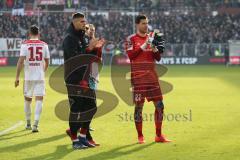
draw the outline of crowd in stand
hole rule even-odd
[[[212,1],[208,0],[157,0],[157,7],[174,7],[172,8],[179,7],[187,7],[200,8],[209,7],[213,8],[226,7],[238,7],[240,6],[240,2],[237,0],[210,0]]]
[[[226,43],[231,39],[240,39],[240,14],[230,15],[226,14],[222,15],[218,14],[214,15],[210,14],[206,15],[196,14],[193,12],[178,14],[174,13],[166,14],[160,11],[147,12],[149,19],[149,29],[160,29],[164,34],[167,43],[174,44],[181,44]],[[64,37],[64,33],[68,26],[71,18],[71,13],[57,12],[59,13],[48,13],[44,12],[38,17],[37,15],[27,16],[12,16],[11,13],[5,13],[0,15],[0,38],[27,38],[27,30],[31,24],[35,24],[39,25],[41,32],[41,39],[47,42],[51,47],[51,49],[61,49],[62,41]],[[91,12],[87,14],[87,19],[89,23],[93,23],[96,27],[97,36],[105,38],[109,43],[119,44],[124,41],[126,37],[134,32],[134,19],[132,15],[124,14],[121,12],[111,12],[107,15],[103,14],[92,15]],[[149,7],[153,5],[149,0],[138,0],[139,7]],[[3,1],[9,5],[19,5],[25,1],[20,0],[16,1],[10,0]],[[99,4],[106,3],[102,6],[107,6],[110,0],[90,0],[87,2],[92,3],[99,2]],[[115,3],[118,3],[125,7],[130,6],[130,0],[121,0]],[[197,2],[188,0],[192,6],[201,4],[207,1],[203,0]],[[165,3],[172,3],[179,0],[165,0]],[[6,6],[1,0],[0,7]],[[115,0],[111,0],[112,3]],[[181,2],[186,2],[185,0]],[[213,5],[214,1],[212,1]]]
[[[213,15],[203,16],[196,15],[174,14],[166,15],[156,12],[151,14],[149,23],[150,29],[160,29],[164,33],[166,41],[169,43],[224,43],[231,39],[240,39],[240,15],[221,15],[211,16]],[[95,24],[98,36],[104,37],[106,40],[118,42],[124,40],[125,37],[133,32],[133,17],[129,15],[122,15],[119,13],[113,13],[107,17],[104,15],[93,15],[89,14],[87,18],[89,23]],[[72,14],[58,13],[45,13],[40,16],[40,26],[42,39],[51,44],[60,45],[64,36],[64,32],[68,26]],[[23,38],[26,37],[27,29],[31,24],[38,24],[38,16],[20,16],[2,15],[0,18],[0,29],[1,27],[0,37],[19,37]]]
[[[224,7],[240,7],[240,3],[239,0],[210,0],[212,1],[206,0],[65,0],[65,6],[66,8],[70,8],[85,7],[91,10],[106,9],[132,9],[133,7],[137,10],[146,9],[162,9],[172,7],[170,8],[185,7],[190,7],[198,8],[209,7],[213,8]],[[0,3],[0,10],[10,10],[15,7],[22,7],[24,2],[25,3],[34,3],[34,0],[1,0]]]
[[[149,23],[153,25],[153,28],[159,28],[162,30],[166,37],[167,42],[174,43],[226,43],[230,39],[240,39],[240,15],[219,15],[215,16],[211,15],[177,15],[179,14],[166,16],[165,15],[156,13],[152,16],[151,23]]]

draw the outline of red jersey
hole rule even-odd
[[[149,35],[147,35],[143,37],[137,34],[133,34],[128,37],[127,38],[125,46],[126,48],[126,53],[127,53],[131,63],[131,78],[133,85],[137,84],[141,84],[152,83],[158,82],[158,77],[155,70],[155,60],[160,61],[161,57],[159,52],[154,53],[152,50],[150,45],[149,45],[144,49],[142,49],[143,44],[145,43]]]
[[[159,61],[160,59],[160,54],[159,52],[155,53],[151,50],[151,46],[149,44],[146,49],[143,50],[141,47],[146,41],[148,37],[148,35],[147,35],[144,37],[141,36],[137,34],[133,34],[128,37],[127,36],[126,45],[126,51],[131,62],[131,63],[140,62],[140,63],[145,62],[155,63],[155,60]],[[150,34],[152,34],[151,32]]]

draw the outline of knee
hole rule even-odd
[[[135,109],[141,110],[143,108],[144,104],[145,103],[139,103],[135,105]]]
[[[25,98],[26,101],[31,102],[32,100],[32,98],[26,97]]]
[[[43,101],[43,96],[36,96],[36,101]]]

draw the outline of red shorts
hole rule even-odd
[[[160,86],[158,82],[154,82],[156,83],[150,83],[135,85],[133,87],[133,100],[135,104],[141,104],[145,102],[145,97],[149,103],[149,101],[162,101],[163,98]]]

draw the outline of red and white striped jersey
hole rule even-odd
[[[40,40],[30,39],[31,40],[27,40],[22,43],[20,51],[20,56],[24,56],[25,57],[24,66],[24,79],[27,80],[44,80],[45,75],[44,72],[44,67],[45,63],[44,59],[49,59],[50,57],[50,55],[47,43],[44,42]]]

